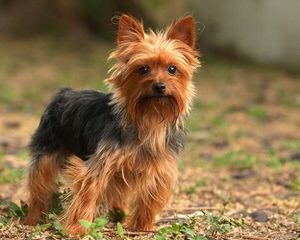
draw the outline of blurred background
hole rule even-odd
[[[130,14],[143,21],[146,28],[163,29],[176,19],[188,14],[193,14],[197,22],[198,48],[201,54],[202,67],[195,76],[196,95],[191,116],[187,122],[188,134],[187,148],[178,164],[180,171],[179,186],[171,203],[171,207],[181,209],[206,207],[214,209],[215,214],[244,219],[248,225],[240,234],[250,234],[273,239],[278,239],[283,236],[287,239],[296,239],[300,231],[299,193],[300,189],[300,32],[300,0],[229,0],[225,1],[209,0],[125,0],[0,0],[0,200],[19,202],[23,197],[19,190],[25,167],[30,158],[26,147],[31,135],[38,124],[40,115],[53,94],[62,87],[107,89],[103,82],[111,65],[106,59],[115,46],[116,22],[113,17],[122,13]],[[6,207],[0,205],[0,226],[11,227],[6,220],[12,217]],[[195,231],[205,234],[211,223],[203,221]],[[233,230],[224,229],[216,233],[231,235]],[[243,235],[236,235],[239,240]]]
[[[0,100],[18,109],[35,110],[36,106],[40,104],[44,105],[48,98],[48,92],[64,85],[70,85],[82,87],[102,87],[102,82],[108,68],[106,58],[114,45],[116,22],[113,17],[122,13],[128,13],[142,20],[147,27],[162,29],[175,19],[186,14],[193,14],[197,21],[198,47],[202,55],[202,61],[204,66],[215,57],[230,62],[254,64],[282,69],[291,74],[299,75],[300,67],[300,34],[299,27],[300,17],[299,13],[300,3],[296,0],[289,0],[289,5],[279,0],[249,0],[241,2],[237,0],[229,0],[221,4],[216,0],[206,0],[168,1],[156,0],[152,1],[140,0],[78,0],[74,1],[68,0],[0,0],[0,36],[1,44],[0,48],[1,88],[6,90],[1,95]]]

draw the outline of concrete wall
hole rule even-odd
[[[270,63],[278,63],[295,67],[300,67],[300,0],[206,0],[188,0],[189,9],[193,9],[193,14],[200,20],[199,27],[205,25],[204,33],[199,38],[203,37],[211,45],[218,47],[231,47],[244,55],[261,62]]]

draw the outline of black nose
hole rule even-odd
[[[155,93],[162,94],[166,91],[166,87],[164,83],[158,82],[159,83],[154,83],[152,87]]]

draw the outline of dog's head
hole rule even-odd
[[[130,120],[142,125],[146,121],[152,124],[158,124],[162,122],[172,122],[177,121],[178,117],[187,113],[189,106],[193,88],[191,80],[194,72],[199,65],[198,54],[195,48],[196,37],[194,20],[192,16],[188,16],[181,19],[167,28],[165,32],[155,32],[151,30],[146,34],[143,25],[135,19],[127,15],[122,15],[119,20],[117,39],[117,49],[112,53],[111,57],[116,59],[116,63],[111,70],[111,76],[107,81],[112,87],[114,91],[115,100],[126,109],[127,116]]]

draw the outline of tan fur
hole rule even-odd
[[[52,194],[56,189],[56,179],[60,170],[59,162],[61,157],[59,154],[53,154],[51,155],[46,155],[41,158],[38,163],[33,165],[29,168],[28,177],[28,187],[29,191],[28,208],[28,213],[25,220],[24,219],[24,223],[28,225],[36,225],[42,213],[44,213],[47,211]]]
[[[69,157],[63,173],[68,180],[72,193],[71,201],[62,218],[65,227],[70,234],[83,234],[84,230],[79,223],[80,218],[92,221],[99,213],[99,206],[105,206],[110,209],[122,209],[128,212],[124,225],[130,230],[153,230],[155,221],[155,217],[167,203],[176,180],[177,173],[176,166],[176,155],[167,148],[167,139],[174,127],[182,127],[184,117],[188,114],[193,92],[193,85],[191,81],[194,72],[199,65],[198,54],[195,48],[195,41],[194,22],[192,17],[183,18],[168,28],[166,32],[156,32],[145,33],[142,24],[130,16],[124,15],[120,18],[117,41],[118,47],[110,56],[118,60],[110,71],[110,77],[106,80],[113,90],[113,110],[122,116],[121,125],[124,129],[133,125],[137,130],[137,139],[131,144],[114,149],[106,142],[100,142],[97,150],[86,163],[74,155]],[[53,179],[57,176],[58,167],[49,160],[55,156],[45,156],[38,169],[31,169],[29,189],[31,193],[30,206],[31,206],[27,222],[35,223],[41,212],[47,208],[49,196],[54,189]],[[151,95],[152,85],[156,82],[163,82],[166,86],[166,98],[160,98],[148,100],[147,96]],[[152,71],[146,76],[137,75],[137,70],[140,66],[147,64]],[[167,67],[171,64],[177,66],[178,72],[173,75],[167,73]]]
[[[139,129],[146,129],[151,133],[151,129],[163,120],[169,123],[175,121],[180,122],[182,118],[188,114],[193,92],[193,85],[191,81],[194,72],[199,65],[198,56],[198,52],[194,49],[195,41],[194,23],[192,17],[187,17],[180,20],[168,28],[166,32],[152,32],[148,33],[143,32],[143,26],[134,19],[122,16],[120,20],[122,26],[118,33],[119,38],[118,47],[110,56],[111,59],[116,59],[117,63],[109,70],[110,76],[106,81],[114,90],[113,103],[120,107],[115,110],[121,112],[126,108],[123,125],[125,126],[133,122],[139,125]],[[163,100],[156,102],[151,102],[144,104],[142,108],[139,104],[140,97],[147,95],[152,91],[151,87],[153,83],[158,81],[163,82],[167,87],[167,95],[172,95],[176,101],[176,109],[172,108],[171,104]],[[142,65],[149,65],[151,72],[148,77],[140,76],[136,73],[136,69]],[[170,63],[178,67],[179,73],[177,76],[170,76],[165,70]],[[126,29],[126,20],[129,27]],[[123,38],[119,35],[125,35]]]
[[[91,160],[97,161],[98,164],[90,166],[79,163],[75,168],[73,164],[66,169],[66,176],[72,179],[73,185],[73,197],[68,208],[63,217],[65,227],[71,234],[82,233],[83,229],[78,225],[78,220],[83,219],[91,221],[99,214],[99,206],[103,205],[111,209],[123,209],[125,212],[128,208],[126,223],[126,227],[133,230],[152,230],[156,214],[165,206],[170,196],[171,190],[176,180],[176,160],[168,155],[163,160],[159,159],[154,159],[149,163],[145,163],[145,159],[140,159],[145,156],[139,156],[137,151],[132,150],[127,150],[126,152],[118,151],[114,153],[110,152],[108,154],[101,152],[99,156],[95,155]],[[71,162],[78,162],[78,158],[74,156],[68,159]],[[75,169],[78,174],[70,174]],[[105,160],[102,156],[108,156]],[[103,161],[105,161],[103,164],[99,164]]]

